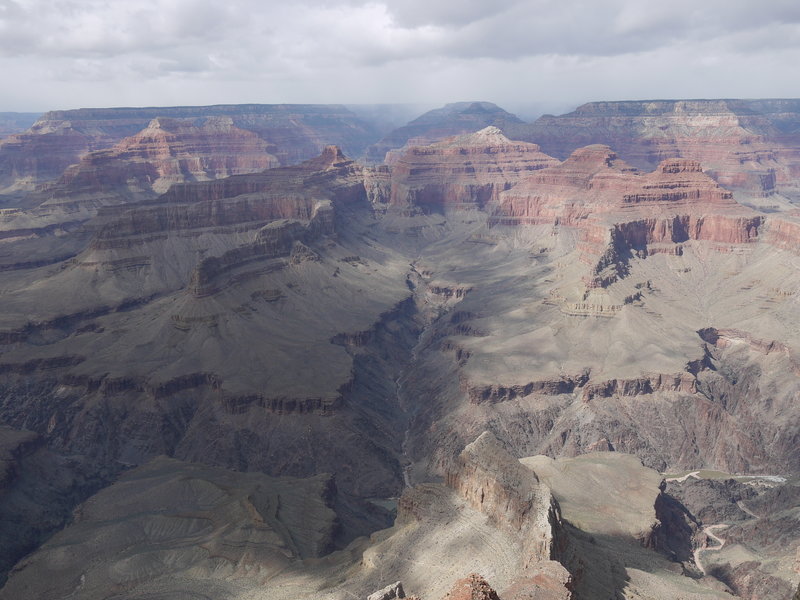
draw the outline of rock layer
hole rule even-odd
[[[797,197],[796,179],[800,157],[800,139],[797,134],[800,121],[800,103],[796,100],[668,100],[664,101],[616,102],[591,102],[565,115],[540,117],[521,138],[538,143],[549,153],[563,158],[578,147],[598,143],[610,145],[627,160],[638,167],[651,168],[667,157],[678,156],[700,161],[720,184],[756,197],[778,193],[793,198]]]
[[[472,133],[490,126],[502,128],[523,125],[522,121],[512,114],[489,102],[461,102],[446,105],[445,107],[427,112],[406,125],[391,132],[382,139],[368,148],[366,155],[368,162],[393,164],[397,154],[392,151],[409,146],[430,144],[454,136]]]
[[[219,105],[202,107],[120,108],[52,111],[41,116],[28,132],[10,136],[0,143],[0,191],[32,190],[36,185],[57,179],[67,167],[78,162],[89,152],[111,148],[115,144],[146,129],[154,118],[192,120],[193,125],[201,125],[204,120],[232,119],[233,127],[249,131],[271,146],[280,164],[293,164],[312,157],[319,153],[325,145],[338,144],[352,155],[359,155],[377,136],[372,127],[362,122],[350,111],[339,105]],[[216,157],[218,164],[225,159]]]
[[[535,144],[512,142],[496,127],[487,127],[476,133],[460,136],[429,146],[411,148],[398,157],[392,168],[389,204],[400,207],[421,207],[431,211],[457,208],[482,208],[492,202],[496,202],[501,192],[505,191],[534,171],[556,165],[557,161],[542,153]]]

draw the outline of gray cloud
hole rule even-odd
[[[554,96],[553,85],[560,90],[560,101],[584,99],[585,82],[593,81],[594,97],[612,97],[622,89],[639,97],[690,94],[722,97],[751,83],[750,96],[797,94],[793,68],[800,57],[800,4],[793,0],[763,0],[759,3],[742,0],[673,0],[668,3],[637,0],[494,0],[407,0],[401,1],[305,0],[293,3],[251,0],[130,0],[124,3],[101,0],[0,0],[0,69],[18,84],[0,92],[0,109],[40,107],[54,97],[79,105],[164,103],[178,95],[178,102],[253,101],[434,101],[468,97],[500,100],[512,94]]]

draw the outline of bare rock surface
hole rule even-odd
[[[379,136],[371,126],[359,120],[355,114],[340,105],[253,105],[223,105],[191,107],[104,108],[52,111],[44,114],[25,132],[11,135],[0,142],[0,193],[34,189],[36,185],[57,179],[68,166],[78,163],[87,153],[110,148],[124,138],[136,135],[155,119],[190,119],[200,122],[206,119],[229,118],[235,127],[250,131],[277,148],[275,152],[281,164],[293,164],[315,156],[327,145],[337,144],[356,157]]]
[[[367,600],[392,600],[396,598],[405,598],[405,594],[403,590],[402,583],[398,581],[383,588],[368,596]]]
[[[520,462],[534,472],[542,482],[550,488],[561,509],[562,516],[583,531],[607,535],[624,535],[647,541],[656,523],[655,504],[660,492],[661,476],[653,470],[645,468],[636,456],[606,452],[595,452],[571,458],[552,459],[545,456],[524,457]]]
[[[489,126],[477,132],[454,137],[429,146],[414,146],[398,155],[392,166],[391,187],[389,202],[392,206],[407,207],[420,207],[427,210],[440,210],[455,208],[482,208],[491,202],[496,202],[500,194],[528,176],[531,172],[558,164],[557,160],[542,153],[537,145],[511,141],[497,127]]]
[[[477,574],[471,574],[470,576],[455,583],[451,591],[443,597],[443,600],[500,600],[495,591],[484,578]]]
[[[4,398],[8,421],[41,432],[62,452],[103,457],[112,464],[140,464],[161,453],[233,468],[264,469],[275,476],[336,472],[339,488],[363,495],[389,494],[400,486],[396,465],[386,458],[400,442],[384,433],[395,414],[371,407],[367,381],[355,381],[355,348],[333,341],[341,334],[378,331],[382,323],[402,318],[409,291],[404,279],[408,263],[394,250],[355,242],[373,224],[370,215],[353,212],[364,197],[360,168],[332,146],[317,159],[298,166],[174,187],[160,199],[109,210],[96,219],[95,233],[77,257],[51,269],[15,271],[18,289],[5,295],[3,371],[7,377]],[[38,384],[59,399],[51,406],[26,409],[17,400],[40,367]],[[336,233],[340,219],[349,223],[342,235]],[[370,467],[358,474],[347,463]],[[306,364],[302,378],[295,369]]]
[[[613,146],[593,144],[548,157],[533,143],[515,141],[510,128],[472,127],[494,108],[467,105],[464,127],[427,146],[412,142],[392,165],[365,168],[322,140],[351,123],[333,108],[244,107],[222,125],[223,110],[175,109],[165,116],[142,110],[56,112],[0,146],[0,171],[32,151],[29,174],[9,184],[19,194],[0,213],[0,406],[3,478],[0,517],[17,526],[19,543],[4,543],[3,561],[19,564],[6,587],[35,585],[90,597],[330,599],[364,597],[400,579],[409,594],[439,599],[460,579],[479,572],[503,598],[706,598],[764,594],[768,586],[796,586],[796,499],[793,490],[707,484],[673,497],[661,492],[659,475],[704,470],[790,479],[798,475],[800,440],[798,413],[798,215],[786,201],[771,213],[765,205],[792,191],[787,183],[744,199],[760,168],[791,169],[791,151],[735,164],[730,145],[759,146],[769,131],[748,138],[756,120],[706,114],[702,105],[665,105],[641,144],[662,148],[643,162]],[[241,499],[258,496],[252,482],[264,476],[326,482],[326,518],[291,536],[285,504],[265,526]],[[37,178],[123,189],[131,184],[116,200],[65,195],[48,207]],[[188,468],[191,480],[223,482],[219,506],[166,509],[173,500],[194,507],[178,489]],[[316,155],[300,164],[229,176],[252,158],[292,162]],[[766,103],[767,122],[792,125],[792,106]],[[666,138],[695,140],[682,146],[649,142],[663,124]],[[621,138],[631,135],[631,108],[619,108]],[[696,157],[669,148],[700,148],[710,140],[719,145]],[[137,517],[118,490],[149,508]],[[118,566],[127,535],[135,551]],[[72,509],[94,493],[65,530]],[[517,459],[538,455],[533,471]],[[64,174],[67,157],[85,157]],[[79,569],[73,556],[91,556]]]
[[[800,103],[796,100],[676,100],[629,102],[590,102],[565,115],[540,117],[520,138],[538,143],[550,154],[562,158],[577,148],[594,143],[609,144],[636,167],[651,168],[665,158],[678,156],[701,161],[721,185],[740,191],[743,199],[774,211],[786,205],[785,198],[797,198],[796,172],[798,157],[797,125],[800,120]]]
[[[524,124],[518,117],[489,102],[459,102],[426,112],[406,125],[390,132],[379,141],[368,148],[366,155],[368,161],[376,163],[393,162],[393,156],[386,153],[406,146],[425,145],[454,136],[472,133],[491,125],[500,128]]]
[[[740,507],[739,502],[745,503],[748,507],[758,495],[752,486],[732,480],[688,479],[683,483],[669,482],[667,486],[667,493],[676,498],[702,523],[711,524],[746,520],[751,517]]]
[[[330,498],[330,478],[321,476],[306,480],[275,479],[259,474],[242,474],[159,458],[125,476],[80,506],[71,525],[48,541],[41,549],[17,565],[0,596],[11,599],[27,595],[39,598],[63,598],[66,590],[72,598],[95,598],[122,595],[142,584],[160,580],[187,577],[202,579],[270,578],[294,562],[326,553],[330,547],[336,515],[328,505]]]

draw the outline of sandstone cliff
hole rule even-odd
[[[398,207],[417,207],[429,210],[480,208],[498,200],[500,193],[508,189],[534,171],[558,164],[556,160],[540,152],[539,147],[534,144],[511,142],[497,127],[487,127],[476,133],[459,136],[430,146],[414,146],[399,155],[392,167],[389,204]]]
[[[800,119],[800,104],[795,100],[671,100],[665,101],[613,102],[594,102],[583,105],[571,113],[558,116],[543,116],[530,126],[519,138],[539,143],[547,153],[564,158],[577,147],[598,143],[610,145],[626,159],[638,167],[651,168],[667,157],[678,156],[701,161],[718,183],[756,197],[779,193],[793,198],[797,197],[796,175],[800,156],[800,140],[797,136],[797,124]]]
[[[264,143],[269,144],[280,164],[293,164],[312,157],[320,152],[325,145],[337,144],[356,157],[379,136],[372,127],[362,122],[350,111],[339,105],[260,105],[254,104],[187,107],[81,109],[45,113],[26,133],[12,135],[0,143],[0,191],[32,190],[39,184],[56,180],[68,166],[78,163],[87,153],[111,148],[123,139],[137,134],[157,118],[189,120],[196,126],[207,120],[231,119],[234,127],[254,134]],[[216,157],[217,165],[222,166],[223,157]]]

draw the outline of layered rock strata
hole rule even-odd
[[[552,558],[554,531],[560,524],[560,514],[558,506],[552,499],[549,488],[541,484],[536,476],[526,469],[501,446],[492,433],[485,432],[463,450],[452,469],[447,472],[445,479],[447,485],[455,490],[475,508],[486,514],[501,527],[507,527],[522,533],[529,555],[523,558],[524,564]]]
[[[347,348],[330,342],[337,336],[380,327],[381,321],[406,318],[401,307],[409,292],[405,282],[406,263],[389,250],[357,246],[348,232],[339,240],[337,220],[367,231],[371,221],[360,168],[333,146],[317,158],[297,166],[176,186],[158,199],[104,209],[90,224],[95,234],[80,252],[47,273],[33,290],[22,283],[4,296],[2,373],[4,410],[7,421],[39,431],[64,452],[90,453],[112,463],[140,464],[159,452],[227,467],[264,469],[275,475],[340,471],[337,483],[344,493],[388,493],[400,485],[396,464],[387,459],[398,440],[384,434],[394,410],[375,412],[356,374],[357,364]],[[44,389],[58,390],[60,401],[30,411],[18,400],[32,375]],[[371,462],[368,473],[340,470],[342,463]],[[24,282],[31,273],[20,269],[17,280]],[[330,443],[343,448],[342,453],[330,453]],[[108,427],[117,432],[111,442],[105,435]],[[70,289],[69,295],[52,291]]]
[[[524,125],[522,121],[514,115],[489,102],[461,102],[446,105],[445,107],[427,112],[406,125],[391,132],[379,141],[368,148],[366,155],[367,160],[372,163],[393,163],[399,154],[393,151],[410,146],[418,146],[430,144],[454,136],[472,133],[490,126],[497,127],[501,129]]]
[[[317,155],[325,145],[338,144],[352,155],[359,155],[378,135],[372,127],[362,122],[350,111],[340,105],[218,105],[193,107],[81,109],[46,113],[25,133],[11,135],[0,143],[0,191],[33,190],[36,185],[56,180],[68,166],[75,164],[89,152],[111,148],[115,144],[146,129],[153,119],[191,119],[194,125],[201,125],[204,120],[232,119],[233,127],[251,132],[270,145],[280,164],[293,164]],[[225,159],[219,155],[215,160],[220,162]]]
[[[419,207],[429,210],[480,208],[498,200],[500,194],[528,176],[531,172],[557,165],[558,161],[542,153],[535,144],[512,142],[496,127],[487,127],[476,133],[460,136],[429,146],[414,146],[403,153],[392,166],[389,204],[398,207]]]
[[[664,160],[653,173],[641,174],[630,168],[608,146],[590,146],[574,152],[564,163],[534,174],[501,195],[489,223],[507,225],[531,225],[546,224],[577,227],[581,233],[582,260],[593,267],[587,282],[590,287],[605,287],[617,277],[624,274],[626,257],[631,255],[644,256],[652,252],[681,253],[680,244],[694,240],[727,244],[742,244],[754,241],[765,218],[735,203],[731,193],[714,182],[696,161],[681,159]]]
[[[571,113],[558,116],[542,116],[520,138],[540,143],[545,151],[559,157],[566,157],[577,148],[590,144],[608,144],[635,166],[650,169],[666,158],[677,156],[700,161],[720,184],[752,196],[768,196],[777,193],[793,198],[797,197],[796,179],[800,157],[800,139],[797,134],[800,117],[800,103],[796,100],[669,100],[663,101],[617,102],[594,102],[583,105]]]
[[[88,154],[77,164],[68,168],[60,179],[59,184],[73,191],[77,188],[90,190],[107,187],[132,186],[158,194],[163,193],[174,183],[209,180],[236,175],[262,171],[279,165],[278,159],[268,152],[275,149],[253,132],[234,126],[232,117],[211,117],[196,125],[193,121],[163,118],[153,119],[142,131],[117,143],[113,148]]]

